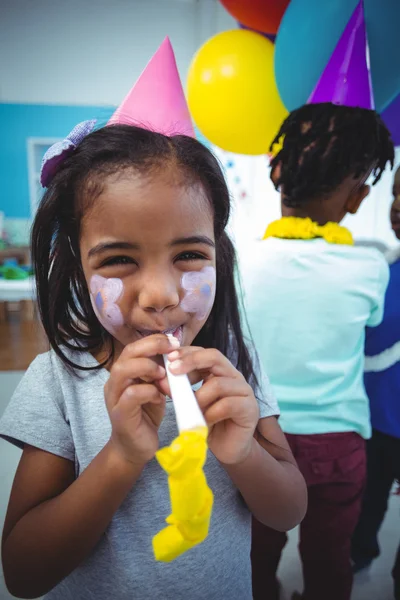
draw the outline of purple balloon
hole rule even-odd
[[[238,24],[241,29],[245,29],[259,34],[265,37],[271,41],[273,43],[274,43],[276,38],[276,34],[270,34],[264,33],[262,32],[246,26],[239,22],[238,23]]]
[[[395,146],[400,146],[400,92],[381,114],[381,116],[391,133],[393,141]]]

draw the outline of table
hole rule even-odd
[[[0,279],[0,321],[6,320],[8,311],[7,302],[21,302],[22,314],[23,319],[32,319],[34,312],[34,304],[36,297],[35,280],[34,276],[24,280],[12,280]]]
[[[0,266],[7,259],[16,258],[18,265],[29,265],[31,261],[30,250],[30,246],[18,246],[12,247],[0,249]]]

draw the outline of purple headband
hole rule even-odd
[[[55,143],[47,150],[43,157],[41,166],[40,179],[41,185],[44,187],[48,187],[58,169],[60,164],[64,161],[66,157],[70,155],[87,135],[92,132],[96,124],[96,119],[84,121],[76,125],[64,140]]]

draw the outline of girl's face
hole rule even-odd
[[[160,332],[173,333],[183,345],[190,345],[206,321],[211,311],[215,294],[215,242],[212,210],[201,184],[187,186],[177,172],[170,169],[156,173],[151,178],[128,172],[108,179],[101,194],[82,220],[80,247],[82,264],[94,309],[101,323],[114,337],[120,348],[145,336]]]

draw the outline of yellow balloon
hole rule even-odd
[[[237,153],[254,155],[268,153],[270,144],[287,114],[278,92],[275,80],[273,62],[274,46],[271,41],[259,34],[245,30],[238,29],[220,33],[209,40],[201,47],[192,60],[188,76],[188,101],[192,116],[198,128],[207,139],[224,150]]]

